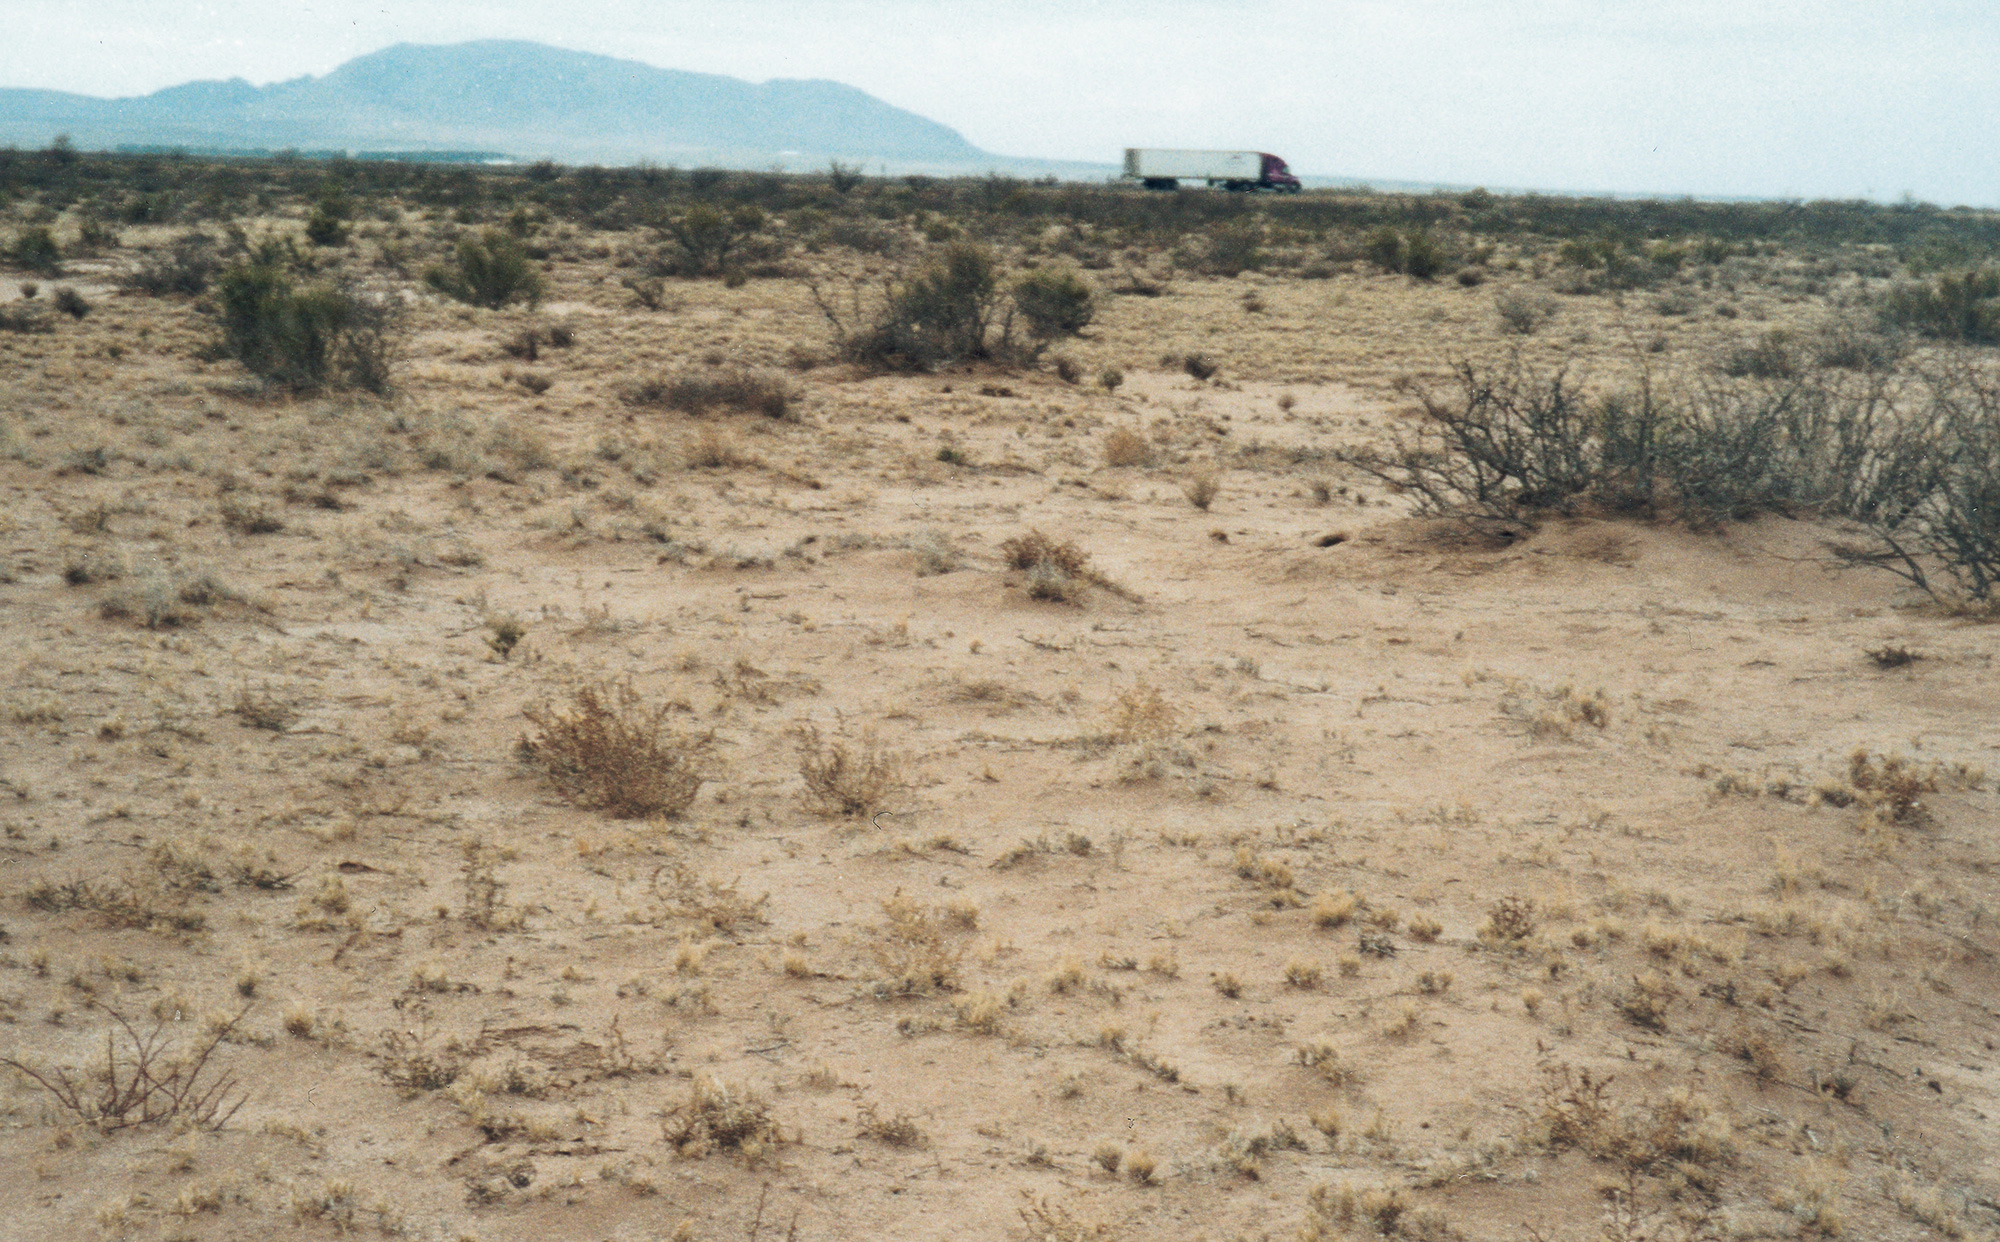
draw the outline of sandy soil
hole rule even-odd
[[[1600,519],[1470,527],[1429,521],[1329,458],[1414,417],[1395,380],[1508,348],[1482,288],[1366,276],[1179,281],[1167,298],[1116,298],[1074,354],[1086,376],[1122,367],[1116,392],[1035,372],[868,378],[828,365],[797,374],[799,418],[675,415],[620,400],[631,380],[715,361],[775,366],[825,328],[793,282],[674,283],[671,311],[637,311],[604,263],[564,263],[539,313],[420,304],[396,400],[288,400],[192,355],[211,330],[186,302],[114,295],[104,274],[74,274],[96,310],[46,336],[0,336],[6,730],[0,743],[0,1053],[46,1074],[131,1055],[113,1013],[184,1052],[241,1012],[200,1072],[236,1083],[226,1126],[88,1127],[25,1073],[0,1077],[0,1234],[10,1238],[1270,1238],[1379,1235],[1518,1239],[1989,1236],[2000,1217],[1996,971],[1995,630],[1919,607],[1889,575],[1828,566],[1820,527],[1775,518],[1708,534]],[[714,777],[680,819],[621,821],[570,806],[517,750],[529,708],[612,677],[716,741]],[[1606,377],[1689,362],[1709,347],[1822,308],[1775,285],[1731,297],[1740,319],[1575,297],[1525,348]],[[818,814],[804,798],[799,727],[809,724],[899,776],[873,817]],[[1000,545],[1035,528],[1078,545],[1102,579],[1069,603],[1034,599]],[[1937,787],[1902,819],[1851,801],[1854,752],[1924,764]],[[671,1143],[699,1090],[764,1120],[742,1144]],[[530,321],[574,324],[577,344],[522,362],[499,346]],[[1121,427],[1153,442],[1155,465],[1108,468],[1103,445]],[[1208,384],[1160,364],[1193,349],[1222,363]],[[1202,467],[1219,472],[1205,512],[1183,490]],[[504,659],[488,641],[510,616],[525,634]],[[735,465],[689,468],[701,436]],[[147,598],[182,602],[147,629]]]

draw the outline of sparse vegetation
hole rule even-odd
[[[9,268],[0,330],[0,471],[14,496],[0,568],[12,658],[0,758],[0,1055],[79,1087],[77,1108],[10,1066],[13,1229],[35,1237],[554,1230],[774,1238],[896,1218],[1072,1239],[1143,1233],[1154,1218],[1216,1237],[1974,1236],[1994,1223],[1966,1179],[1996,1161],[1977,1106],[1995,958],[1981,682],[1992,606],[1976,556],[1997,357],[1940,327],[1883,322],[1899,278],[1929,297],[2000,255],[1991,212],[1910,204],[1653,202],[1322,189],[1281,197],[968,178],[93,153],[0,152],[0,245],[46,227],[63,274]],[[262,378],[202,345],[224,310],[217,272],[251,266],[398,307],[393,396]],[[808,281],[872,315],[965,243],[991,261],[983,356],[877,365],[828,348]],[[254,1097],[213,1134],[184,1116],[97,1128],[99,1080],[127,1083],[151,1029],[159,1079],[203,1048]],[[515,241],[546,282],[542,311],[433,297],[424,270],[490,230]],[[1354,466],[1404,440],[1431,476],[1497,452],[1491,503]],[[1378,229],[1430,236],[1448,260],[1430,281],[1381,273],[1365,249]],[[1020,295],[1043,285],[1092,304],[1081,334],[1039,336]],[[698,260],[667,228],[706,209],[737,232],[720,261]],[[1422,400],[1466,414],[1458,356],[1494,391],[1455,445]],[[1207,468],[1222,482],[1204,519],[1181,486]],[[1017,1222],[987,1173],[1034,1191]]]

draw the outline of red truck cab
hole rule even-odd
[[[1302,190],[1302,184],[1298,178],[1291,173],[1285,160],[1274,154],[1260,152],[1262,163],[1261,187],[1286,192],[1296,193]]]

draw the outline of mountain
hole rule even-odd
[[[911,170],[978,168],[1015,163],[979,151],[954,130],[839,83],[825,80],[774,80],[759,85],[724,76],[655,68],[640,62],[516,41],[480,41],[450,45],[401,44],[352,60],[327,74],[257,87],[242,79],[190,82],[141,97],[106,99],[49,90],[0,89],[0,143],[35,148],[66,132],[81,150],[133,145],[201,150],[494,150],[523,159],[552,158],[567,162],[628,163],[643,159],[679,165],[823,167],[830,158]]]

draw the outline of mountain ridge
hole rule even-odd
[[[46,89],[0,88],[0,143],[39,145],[64,132],[79,146],[160,145],[208,148],[293,148],[500,149],[522,157],[610,163],[644,159],[757,166],[777,159],[887,161],[903,165],[971,166],[999,159],[974,146],[955,130],[839,82],[822,79],[776,79],[760,83],[521,41],[481,40],[455,44],[397,44],[347,61],[324,75],[295,78],[259,87],[240,77],[183,83],[140,96],[109,99]]]

